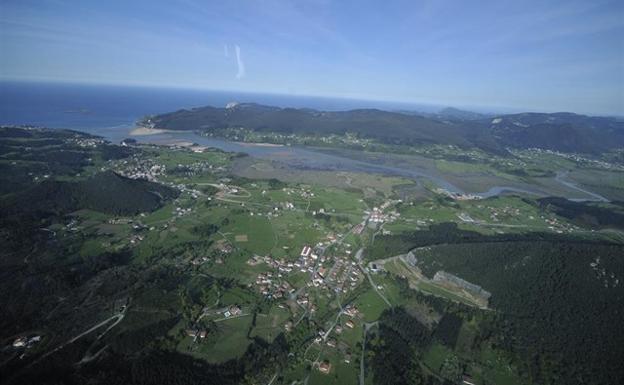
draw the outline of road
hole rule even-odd
[[[357,251],[357,252],[355,257],[359,267],[360,267],[361,271],[366,275],[371,285],[376,292],[389,307],[392,308],[392,304],[389,301],[377,287],[368,271],[362,264],[362,254],[364,249],[362,248]]]
[[[364,385],[365,383],[365,357],[366,339],[368,331],[370,328],[375,326],[379,323],[376,321],[372,323],[366,323],[364,324],[364,328],[361,358],[360,363],[360,374],[359,383],[360,385]]]
[[[110,317],[95,325],[81,333],[73,337],[66,342],[58,346],[52,350],[44,354],[36,360],[32,362],[29,366],[33,365],[38,362],[44,359],[54,353],[62,349],[66,346],[72,343],[98,329],[109,323],[109,322],[113,320],[117,320],[113,324],[108,327],[103,333],[98,336],[98,340],[99,339],[110,330],[120,322],[124,318],[127,307],[125,307],[121,312]]]

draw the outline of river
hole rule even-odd
[[[196,143],[202,146],[216,148],[229,152],[240,152],[256,158],[279,162],[293,168],[301,169],[347,171],[373,173],[409,178],[419,183],[426,180],[445,190],[455,193],[467,193],[462,189],[445,179],[440,175],[433,175],[417,170],[374,163],[322,152],[304,146],[287,146],[237,142],[210,137],[201,136],[191,132],[181,132],[179,133],[164,133],[133,137],[140,142],[156,144],[168,144],[188,142]],[[474,194],[486,198],[512,192],[540,196],[538,192],[511,186],[492,186],[486,191]],[[555,180],[564,186],[587,194],[589,198],[575,200],[602,201],[608,201],[607,199],[597,194],[582,189],[571,182],[564,180],[565,174],[558,174]],[[118,141],[127,136],[128,131],[122,133],[118,131],[112,136],[108,136],[109,140]]]

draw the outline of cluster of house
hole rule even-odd
[[[191,264],[196,266],[208,261],[210,259],[206,256],[201,256],[203,257],[198,257],[191,260]]]
[[[380,224],[386,222],[391,222],[396,220],[401,215],[397,211],[393,211],[386,213],[383,211],[390,206],[394,202],[390,201],[386,201],[379,207],[374,207],[371,212],[365,212],[368,216],[368,224]]]
[[[325,262],[325,257],[321,256],[319,261],[319,256],[313,250],[311,246],[305,245],[302,249],[299,260],[294,263],[294,267],[299,269],[300,272],[304,273],[308,272],[313,274],[315,270],[315,266],[317,262],[321,263]]]
[[[120,167],[117,167],[117,172],[122,175],[134,179],[145,179],[151,181],[156,181],[158,177],[166,173],[166,165],[155,164],[152,160],[142,158],[138,156],[134,156],[130,159],[124,160],[120,162]]]
[[[74,232],[79,230],[78,225],[79,227],[79,221],[74,218],[72,218],[69,222],[69,223],[64,226],[65,230]]]
[[[336,338],[328,338],[330,333],[320,329],[314,341],[315,343],[320,344],[324,342],[329,348],[338,348],[342,353],[343,361],[348,364],[351,362],[352,354],[347,344],[339,342]],[[352,305],[347,305],[342,312],[350,317],[344,324],[345,327],[352,329],[356,327],[355,319],[359,314],[358,309]],[[318,369],[321,373],[328,374],[331,370],[331,363],[326,360],[319,364]],[[343,326],[339,324],[332,329],[338,335],[343,333]]]
[[[256,212],[250,211],[249,214],[251,216],[257,216],[262,217],[260,216],[265,216],[269,219],[273,217],[277,218],[279,215],[278,211],[279,209],[278,207],[274,207],[272,212],[270,210],[265,213],[259,212],[260,211]],[[246,205],[243,203],[240,205],[244,207]]]
[[[186,193],[190,195],[192,199],[196,199],[202,195],[202,193],[198,190],[181,183],[180,184],[170,183],[165,183],[163,184],[167,185],[172,188],[176,189],[182,193]],[[210,196],[207,200],[211,200]],[[176,203],[180,200],[176,199]],[[159,183],[163,183],[162,181]]]
[[[129,241],[131,245],[135,245],[140,243],[144,238],[144,236],[140,234],[133,234],[129,237]]]
[[[356,325],[356,319],[360,313],[356,307],[352,305],[348,305],[342,310],[342,314],[349,316],[349,317],[344,324],[344,326],[350,329],[354,329]],[[336,347],[336,340],[329,338],[329,333],[333,330],[327,331],[322,329],[318,329],[318,334],[314,341],[314,342],[319,344],[325,340],[325,343],[330,347]],[[334,332],[339,335],[343,333],[343,327],[338,323],[333,329]]]
[[[478,195],[472,194],[465,194],[456,192],[452,192],[442,188],[439,188],[435,190],[436,192],[442,195],[448,196],[450,198],[454,200],[464,201],[469,200],[478,200],[482,199],[482,197]]]
[[[582,156],[578,154],[570,153],[564,153],[547,149],[534,148],[530,148],[525,151],[529,153],[529,158],[536,154],[540,154],[540,153],[559,156],[582,164],[586,164],[590,166],[595,167],[603,168],[608,170],[613,169],[624,171],[624,167],[616,163],[611,163],[603,160],[597,159],[590,159]],[[516,155],[523,156],[523,154],[517,154],[521,151],[518,151],[513,154]]]
[[[37,335],[30,337],[26,336],[22,336],[17,338],[13,341],[12,346],[15,348],[28,348],[30,347],[41,340],[41,336]]]
[[[326,214],[326,212],[324,208],[320,208],[318,211],[314,210],[312,211],[312,215],[315,216],[318,214],[318,215],[325,214]],[[336,211],[334,210],[332,209],[332,211]]]
[[[190,214],[192,212],[192,208],[186,208],[176,207],[172,212],[173,215],[180,217]]]
[[[543,217],[541,218],[544,218],[546,224],[548,225],[548,229],[549,229],[558,233],[562,233],[566,231],[570,232],[579,228],[564,222],[559,222],[556,217],[551,219]]]
[[[217,311],[215,314],[222,314],[225,319],[239,316],[243,315],[242,309],[237,305],[231,305]],[[208,333],[205,329],[201,329],[194,327],[195,328],[190,328],[186,330],[186,335],[195,339],[196,340],[198,338],[203,339],[207,337]]]
[[[302,188],[298,190],[293,188],[285,187],[286,188],[282,188],[282,191],[286,193],[286,195],[290,196],[291,195],[298,195],[303,198],[307,199],[313,197],[314,197],[314,193],[312,192],[308,189]],[[265,193],[265,191],[262,192]]]
[[[228,254],[232,252],[233,248],[230,242],[226,240],[218,240],[216,244],[216,249],[220,252],[224,254]]]
[[[330,373],[332,365],[331,364],[329,361],[325,360],[326,361],[321,362],[318,367],[320,372],[326,374]]]
[[[45,174],[40,177],[41,176],[34,176],[33,181],[37,182],[41,180],[42,179],[49,179],[51,175],[49,174]],[[30,171],[29,176],[33,176],[35,174],[31,172]]]
[[[501,208],[491,207],[490,208],[490,219],[494,221],[499,221],[500,216],[501,217],[506,216],[516,217],[520,215],[520,210],[517,208],[509,206],[505,206]],[[479,205],[478,208],[482,208]]]
[[[596,257],[594,261],[589,264],[591,268],[595,274],[596,279],[602,282],[605,288],[610,288],[608,287],[616,288],[619,284],[619,279],[614,272],[608,272],[606,268],[601,265],[601,257]]]
[[[317,306],[311,301],[309,296],[306,292],[297,296],[296,302],[301,306],[308,309],[311,313],[315,313],[317,309]]]
[[[93,138],[71,138],[66,141],[77,145],[84,148],[94,148],[107,142],[103,139]]]
[[[256,278],[256,284],[259,291],[264,295],[269,298],[273,298],[278,299],[282,298],[288,293],[294,292],[294,288],[291,287],[289,283],[285,281],[281,282],[277,281],[271,272],[267,272],[265,273],[260,273]]]
[[[237,195],[241,192],[240,191],[239,187],[226,184],[229,180],[228,178],[224,178],[219,181],[221,181],[217,186],[222,194],[231,195]]]
[[[345,293],[356,287],[358,283],[362,278],[362,274],[355,261],[353,261],[345,256],[341,257],[335,257],[335,262],[333,266],[324,278],[324,282],[327,288],[331,289],[337,293]]]
[[[207,332],[206,330],[192,329],[187,329],[186,332],[187,336],[194,338],[194,339],[199,338],[203,339],[207,336]]]
[[[235,305],[232,305],[228,307],[223,311],[224,318],[228,318],[242,315],[242,310],[239,306]]]
[[[216,167],[208,162],[204,161],[200,161],[185,165],[179,164],[172,170],[172,173],[188,177],[191,177],[208,173],[213,173],[218,171],[222,171],[225,169],[220,166]]]
[[[323,265],[330,260],[324,256],[319,256],[313,252],[310,246],[305,246],[301,253],[300,260],[293,264],[299,268],[301,272],[307,272],[311,274],[312,278],[306,285],[335,291],[337,293],[347,292],[351,289],[355,287],[360,279],[360,272],[355,263],[345,256],[343,257],[333,257],[334,264],[330,269]]]
[[[288,210],[294,210],[295,208],[294,204],[290,202],[281,202],[280,204],[283,209]]]
[[[365,224],[364,223],[360,223],[353,228],[352,232],[356,235],[360,235],[364,229],[365,228]]]

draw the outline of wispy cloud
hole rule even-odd
[[[246,76],[245,66],[241,56],[241,51],[239,46],[235,44],[235,48],[236,56],[238,70],[236,76],[237,79],[241,79]]]
[[[229,56],[229,48],[227,44],[224,44],[224,54],[225,58],[229,58],[230,54]]]

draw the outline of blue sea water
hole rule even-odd
[[[268,94],[149,87],[22,82],[6,82],[0,82],[0,124],[33,125],[54,128],[66,128],[80,130],[104,136],[110,139],[117,139],[132,128],[136,121],[147,115],[163,113],[182,109],[209,105],[216,106],[223,106],[232,101],[257,103],[282,107],[309,108],[324,110],[339,110],[363,108],[436,110],[440,107],[384,102]]]
[[[322,110],[344,110],[360,108],[377,108],[387,110],[407,110],[431,112],[439,110],[439,106],[356,100],[267,94],[261,94],[165,88],[22,82],[0,82],[0,124],[37,126],[53,128],[69,128],[102,136],[115,143],[128,137],[136,122],[144,116],[206,105],[223,106],[232,101],[257,103],[281,107],[312,108]],[[229,151],[245,152],[256,157],[279,161],[296,167],[380,173],[407,177],[416,180],[424,178],[450,191],[463,192],[440,175],[427,175],[415,170],[376,164],[323,153],[300,147],[267,147],[226,141],[197,135],[193,133],[182,132],[135,137],[140,141],[160,144],[181,141],[192,142]],[[510,191],[530,194],[534,192],[507,186],[494,186],[480,195],[487,197]],[[594,199],[607,200],[593,193],[588,192]]]

